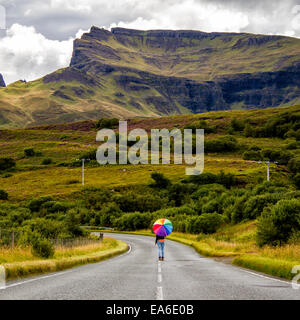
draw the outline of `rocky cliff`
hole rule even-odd
[[[0,74],[0,87],[6,87],[6,85],[4,80],[2,74]]]
[[[159,30],[145,31],[115,28],[110,31],[92,26],[90,32],[75,40],[73,53],[69,67],[62,69],[34,82],[24,84],[19,82],[7,87],[5,92],[23,90],[14,96],[0,92],[0,121],[7,123],[14,121],[14,114],[18,113],[18,118],[26,117],[25,124],[64,122],[114,116],[122,118],[131,117],[147,117],[187,113],[195,113],[218,110],[273,107],[300,103],[300,39],[287,37],[232,33],[208,33],[196,31],[181,31]],[[5,103],[7,112],[1,111],[1,106]],[[22,107],[30,105],[30,109]]]

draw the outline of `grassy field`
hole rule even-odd
[[[43,195],[51,195],[66,199],[81,190],[81,166],[76,167],[62,166],[71,164],[82,154],[90,150],[97,148],[95,122],[85,122],[72,124],[43,126],[30,129],[22,129],[0,130],[0,142],[1,156],[11,157],[17,161],[17,168],[10,173],[11,177],[0,173],[0,187],[8,192],[11,201],[20,201]],[[221,112],[214,112],[205,114],[168,117],[151,120],[145,119],[129,120],[128,125],[129,130],[137,128],[143,128],[148,131],[152,128],[172,128],[177,127],[182,128],[187,124],[196,122],[202,119],[206,119],[208,124],[217,128],[217,133],[206,134],[206,140],[218,138],[227,134],[226,128],[232,119],[251,119],[251,123],[263,124],[269,117],[285,110],[298,112],[300,107],[295,107],[260,110]],[[122,187],[144,185],[149,184],[151,172],[156,171],[162,172],[173,181],[177,181],[185,177],[185,165],[153,165],[123,166],[100,166],[96,163],[86,165],[86,185],[98,187]],[[221,170],[235,174],[243,180],[255,182],[260,177],[265,179],[266,169],[253,161],[242,160],[242,151],[253,145],[263,148],[279,150],[286,147],[287,141],[277,138],[247,138],[241,134],[236,134],[235,137],[241,147],[241,151],[218,154],[210,153],[205,156],[205,172],[217,173]],[[272,179],[286,178],[286,168],[273,165],[271,169]],[[31,157],[24,157],[24,148],[32,148],[41,155]],[[45,158],[50,158],[52,163],[48,165],[41,164]]]
[[[60,248],[56,249],[55,256],[51,259],[42,259],[33,255],[30,247],[24,248],[18,247],[12,250],[10,249],[0,248],[0,264],[4,266],[6,271],[6,276],[8,280],[49,272],[54,272],[84,264],[98,262],[126,252],[128,248],[127,243],[110,238],[105,238],[102,243],[77,247],[72,249]]]

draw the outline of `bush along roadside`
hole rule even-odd
[[[106,250],[101,250],[91,253],[75,256],[58,258],[54,259],[40,260],[17,262],[3,264],[6,272],[6,279],[9,280],[40,274],[60,271],[77,266],[86,264],[99,262],[113,257],[124,253],[128,250],[128,246],[125,242],[113,239],[110,239]]]

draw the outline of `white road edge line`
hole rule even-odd
[[[19,282],[9,285],[7,285],[3,288],[0,289],[4,290],[6,290],[5,289],[17,286],[28,283],[44,279],[48,278],[55,277],[66,274],[66,273],[70,273],[73,271],[64,271],[66,272],[61,272],[50,275],[45,276],[28,280],[23,281]]]
[[[129,249],[128,250],[124,255],[130,254],[132,250],[132,248],[130,244],[128,244]],[[122,256],[122,255],[121,254],[121,256]]]
[[[158,273],[161,273],[161,262],[158,262]]]
[[[157,287],[157,300],[163,300],[163,292],[162,287]]]
[[[245,270],[241,268],[238,268],[242,271],[258,277],[259,277],[271,280],[284,283],[286,284],[290,284],[291,286],[291,282],[289,281],[282,280],[266,276],[253,272]]]
[[[53,274],[36,278],[19,282],[9,285],[4,286],[6,287],[0,287],[0,290],[4,290],[8,288],[14,287],[25,284],[32,282],[49,278],[54,277],[60,276],[69,273],[76,271],[74,270],[68,270],[70,271],[66,271]],[[125,255],[129,254],[132,250],[132,249],[131,245],[128,245],[129,249],[126,253],[122,254]]]

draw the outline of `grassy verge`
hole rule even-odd
[[[15,255],[18,257],[16,261],[2,264],[5,267],[7,280],[9,280],[38,274],[61,271],[66,269],[85,264],[99,262],[115,256],[124,253],[128,250],[128,245],[124,242],[108,238],[96,247],[87,246],[87,248],[82,247],[73,249],[66,249],[58,250],[54,258],[45,260],[38,260],[34,257],[30,260],[19,261],[23,259],[19,254]],[[6,259],[9,261],[13,260],[13,255],[12,255]],[[23,257],[29,257],[27,252]]]
[[[230,258],[231,263],[235,265],[282,278],[291,280],[296,275],[291,272],[293,267],[300,264],[300,244],[287,245],[280,247],[268,247],[260,248],[255,245],[256,225],[256,220],[231,226],[227,225],[214,234],[210,235],[194,235],[174,232],[167,238],[192,247],[200,254],[204,256],[220,258]],[[140,230],[142,231],[128,232],[113,231],[112,232],[133,234],[150,236],[154,236],[151,230]]]
[[[294,262],[286,260],[282,260],[271,258],[253,255],[244,255],[235,258],[232,263],[239,266],[268,274],[274,276],[290,280],[296,275],[290,272],[295,265],[299,265],[300,261],[294,261]]]

